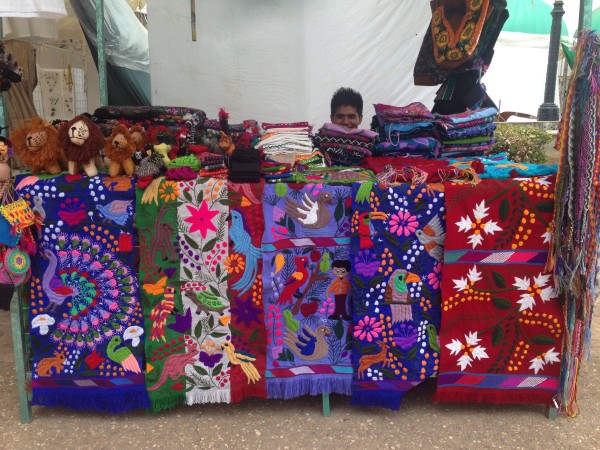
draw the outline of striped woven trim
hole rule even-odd
[[[486,265],[495,265],[509,263],[516,263],[530,265],[545,265],[547,258],[548,251],[523,250],[509,251],[464,250],[452,250],[444,252],[444,264],[461,263],[474,263]]]
[[[279,368],[267,369],[265,373],[265,378],[286,378],[304,375],[324,375],[335,374],[352,376],[353,370],[352,366],[318,365],[307,365],[305,366],[298,366],[286,368]]]
[[[558,378],[552,377],[532,375],[485,374],[472,373],[466,372],[450,372],[439,375],[437,383],[438,387],[466,387],[480,389],[492,389],[507,390],[530,389],[536,389],[554,391],[558,390]]]

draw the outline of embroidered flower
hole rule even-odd
[[[553,286],[546,286],[549,282],[551,275],[543,275],[540,272],[537,277],[533,277],[533,286],[529,277],[522,277],[524,278],[515,277],[515,282],[512,284],[520,291],[527,291],[522,294],[519,301],[516,302],[521,305],[520,310],[521,311],[528,309],[532,309],[535,304],[535,298],[536,294],[539,295],[543,302],[546,302],[552,298],[556,297],[556,292]]]
[[[177,183],[171,180],[167,180],[162,183],[158,190],[161,199],[167,203],[176,200],[179,195],[179,189]]]
[[[238,299],[236,303],[230,308],[230,312],[235,319],[236,319],[237,323],[244,323],[248,327],[252,327],[252,322],[256,322],[258,326],[262,322],[258,317],[263,315],[263,309],[255,307],[251,298],[245,301]]]
[[[483,241],[482,231],[492,235],[497,231],[502,231],[495,221],[489,220],[483,223],[483,219],[489,215],[488,213],[489,207],[485,207],[485,201],[480,202],[473,210],[474,222],[469,215],[462,217],[460,221],[455,223],[459,227],[459,231],[467,233],[472,232],[472,234],[468,238],[468,242],[472,244],[473,250],[477,245],[481,245]]]
[[[62,201],[59,205],[58,217],[65,222],[70,226],[75,226],[85,220],[87,216],[86,211],[86,207],[85,203],[80,202],[79,198],[76,197],[72,198],[67,198],[63,203]]]
[[[460,35],[460,40],[465,41],[471,38],[475,30],[475,24],[472,22],[468,22],[463,29]]]
[[[441,263],[437,263],[433,268],[433,272],[428,274],[427,279],[428,277],[428,283],[433,287],[431,288],[436,289],[439,287],[441,280]]]
[[[446,31],[439,33],[436,37],[436,43],[439,48],[442,49],[446,48],[448,44],[449,40],[449,35],[448,31]]]
[[[463,56],[463,52],[460,49],[456,48],[452,48],[447,54],[447,59],[451,61],[456,61],[460,60]]]
[[[475,360],[480,360],[484,358],[489,358],[484,347],[478,345],[481,340],[478,337],[478,332],[470,332],[464,335],[465,339],[464,345],[459,339],[453,339],[450,344],[446,344],[446,348],[448,348],[453,356],[462,355],[458,358],[457,365],[464,371],[467,366],[471,366],[471,363]]]
[[[228,273],[230,274],[235,272],[237,274],[244,270],[245,265],[244,261],[239,254],[233,253],[226,258],[224,262],[226,268]]]
[[[545,234],[544,232],[541,237],[544,238],[543,244],[544,243],[550,243],[552,236],[552,231],[550,227],[548,227],[547,226]]]
[[[364,319],[360,319],[357,324],[355,324],[353,332],[355,338],[359,338],[361,340],[366,340],[370,342],[379,337],[379,336],[382,331],[381,325],[379,321],[372,317],[365,316]]]
[[[376,258],[376,255],[368,250],[359,250],[358,255],[354,257],[354,267],[357,274],[363,276],[370,277],[374,276],[378,269],[379,269],[380,263]]]
[[[469,289],[478,281],[482,279],[481,276],[481,272],[478,272],[475,265],[469,271],[466,278],[454,279],[453,281],[455,285],[455,289],[460,292],[465,291]]]
[[[408,236],[416,231],[418,224],[417,218],[413,215],[411,215],[408,211],[404,211],[400,210],[396,214],[392,214],[389,220],[390,232],[395,233],[399,236]]]
[[[536,375],[540,369],[541,370],[544,368],[545,364],[560,363],[560,359],[558,358],[559,354],[555,350],[555,346],[553,348],[531,360],[530,359],[531,364],[528,368],[534,370]]]
[[[480,9],[482,5],[483,0],[471,0],[468,4],[468,6],[469,10],[474,11],[476,11]]]
[[[212,219],[219,214],[219,210],[210,210],[206,201],[203,201],[199,208],[189,205],[186,206],[191,216],[183,220],[191,224],[189,233],[192,233],[199,230],[203,239],[207,237],[208,230],[217,232],[217,228],[212,224]]]
[[[416,345],[418,336],[418,330],[411,324],[403,323],[399,325],[394,327],[394,332],[393,341],[401,350],[405,351],[412,348]]]

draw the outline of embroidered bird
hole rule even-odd
[[[234,365],[239,365],[247,377],[248,381],[248,384],[255,383],[261,379],[260,374],[252,363],[257,360],[254,355],[236,349],[232,343],[228,341],[224,341],[221,345],[221,347],[227,354],[230,362]]]
[[[306,228],[315,229],[319,229],[325,227],[331,219],[331,214],[326,205],[333,204],[333,199],[330,193],[326,191],[321,191],[318,195],[316,200],[313,200],[308,193],[305,193],[300,204],[286,196],[285,210],[286,214],[300,223]]]
[[[171,286],[166,286],[164,293],[164,298],[160,301],[157,304],[152,310],[149,317],[152,322],[150,336],[151,340],[156,341],[162,340],[166,342],[165,333],[165,327],[168,317],[174,309],[175,304],[174,300],[175,294],[175,289]]]
[[[433,324],[430,324],[426,326],[426,330],[428,335],[428,342],[430,347],[435,351],[439,352],[440,350],[439,339],[436,328]]]
[[[57,307],[61,306],[67,298],[78,295],[79,291],[76,283],[71,286],[65,283],[65,280],[57,275],[58,261],[56,256],[50,249],[45,249],[42,254],[47,258],[49,262],[42,278],[42,287],[49,301],[49,304],[45,311],[55,311]]]
[[[113,221],[119,225],[124,226],[131,214],[128,211],[129,207],[133,202],[130,200],[112,200],[109,204],[105,205],[97,204],[96,208],[102,215],[108,219]]]
[[[297,333],[286,326],[286,333],[284,341],[291,351],[299,358],[309,361],[316,361],[325,357],[328,353],[329,347],[325,337],[331,336],[331,331],[327,325],[318,326],[315,331],[311,330],[308,326],[304,325],[301,330]]]
[[[441,261],[443,256],[443,245],[445,241],[445,232],[438,215],[435,215],[423,229],[419,229],[415,233],[418,239],[430,256],[438,261]]]
[[[373,219],[380,220],[387,220],[387,216],[385,213],[377,211],[373,211],[371,212],[366,212],[359,215],[358,233],[359,237],[359,243],[360,249],[368,249],[373,247],[372,237],[375,235],[375,231],[372,222]]]
[[[34,208],[33,206],[32,210],[38,212],[43,221],[46,217],[46,212],[44,208],[43,207],[43,200],[41,196],[37,195],[33,197]]]
[[[142,373],[138,362],[129,348],[125,347],[118,349],[115,348],[123,342],[120,336],[113,336],[107,347],[107,355],[110,360],[121,365],[125,370],[136,373]]]
[[[287,279],[284,284],[284,286],[276,302],[280,304],[292,303],[294,297],[298,298],[302,296],[300,289],[307,281],[309,274],[307,268],[308,258],[305,256],[295,256],[295,265],[296,269]]]
[[[235,290],[240,291],[238,295],[244,294],[247,290],[251,288],[256,278],[258,270],[258,260],[262,258],[261,250],[252,244],[250,235],[244,228],[243,218],[239,211],[231,210],[231,216],[232,222],[229,231],[229,235],[234,245],[234,250],[238,253],[245,255],[245,268],[242,277],[232,286]]]
[[[397,269],[391,275],[386,288],[384,299],[385,303],[390,305],[392,317],[392,323],[412,321],[412,303],[407,283],[417,283],[421,280],[417,275],[410,273],[403,269]]]
[[[196,314],[199,314],[204,311],[207,315],[211,311],[218,311],[224,309],[226,305],[218,296],[213,293],[209,291],[195,291],[187,290],[184,295],[191,301],[196,305]]]

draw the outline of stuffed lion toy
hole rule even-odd
[[[67,165],[59,145],[58,132],[55,127],[48,122],[38,117],[32,117],[26,121],[24,125],[16,129],[10,136],[11,141],[16,155],[20,160],[24,164],[36,175],[43,172],[47,172],[53,175],[60,174]]]
[[[68,160],[68,168],[71,175],[78,173],[81,167],[89,177],[97,176],[98,172],[95,160],[100,157],[100,152],[104,145],[104,137],[99,127],[86,115],[79,115],[68,122],[63,123],[59,131],[59,142]]]
[[[128,129],[125,125],[120,124],[114,128],[111,135],[105,141],[105,154],[110,160],[109,171],[110,177],[115,177],[119,175],[122,168],[127,176],[131,176],[135,171],[135,165],[132,159],[136,149],[135,144]]]

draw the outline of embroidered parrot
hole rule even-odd
[[[136,373],[141,373],[141,370],[139,364],[129,348],[125,347],[118,349],[115,348],[123,342],[120,336],[113,336],[107,347],[107,355],[110,360],[119,364],[126,370]]]
[[[248,380],[248,384],[255,383],[261,379],[260,374],[252,363],[256,360],[255,356],[240,350],[236,350],[232,343],[228,341],[226,341],[221,344],[221,348],[227,353],[230,363],[236,365],[240,365]]]
[[[360,249],[368,249],[373,247],[372,237],[374,236],[375,232],[372,222],[373,219],[382,220],[387,220],[387,216],[384,212],[374,211],[372,212],[366,212],[359,215],[359,223],[358,227],[359,243]]]
[[[171,286],[166,286],[164,294],[164,299],[159,302],[152,310],[149,317],[152,322],[150,336],[151,340],[158,341],[161,339],[166,342],[165,333],[165,327],[168,317],[173,310],[175,305],[174,301],[175,293],[175,289]]]
[[[421,280],[417,275],[410,273],[403,269],[396,269],[391,275],[387,284],[384,299],[386,304],[390,305],[392,317],[392,323],[412,321],[412,303],[407,283],[417,283]]]
[[[322,359],[328,354],[329,348],[328,344],[324,337],[332,335],[328,325],[321,325],[314,331],[305,325],[302,328],[298,333],[289,327],[288,328],[286,319],[286,334],[284,338],[284,342],[297,357],[309,361],[316,361]]]
[[[232,210],[231,213],[232,223],[229,232],[229,236],[233,242],[235,251],[245,256],[245,267],[243,275],[237,282],[232,285],[233,289],[240,291],[239,295],[244,294],[247,290],[251,288],[256,278],[258,270],[258,260],[262,258],[261,250],[252,244],[250,235],[244,228],[243,216],[238,211]]]
[[[295,256],[295,262],[296,270],[291,274],[285,282],[282,290],[276,302],[280,304],[293,303],[293,297],[299,298],[301,295],[300,288],[307,282],[309,275],[307,267],[308,259],[306,256]]]
[[[438,215],[435,215],[423,229],[419,229],[415,233],[419,241],[423,245],[430,256],[438,261],[441,261],[443,256],[443,247],[445,240],[445,232]]]
[[[330,192],[325,191],[321,191],[318,195],[316,200],[313,200],[308,193],[304,193],[302,200],[302,205],[286,196],[285,210],[286,214],[300,223],[306,228],[317,229],[325,227],[331,221],[331,213],[325,204],[333,204],[333,199]]]

